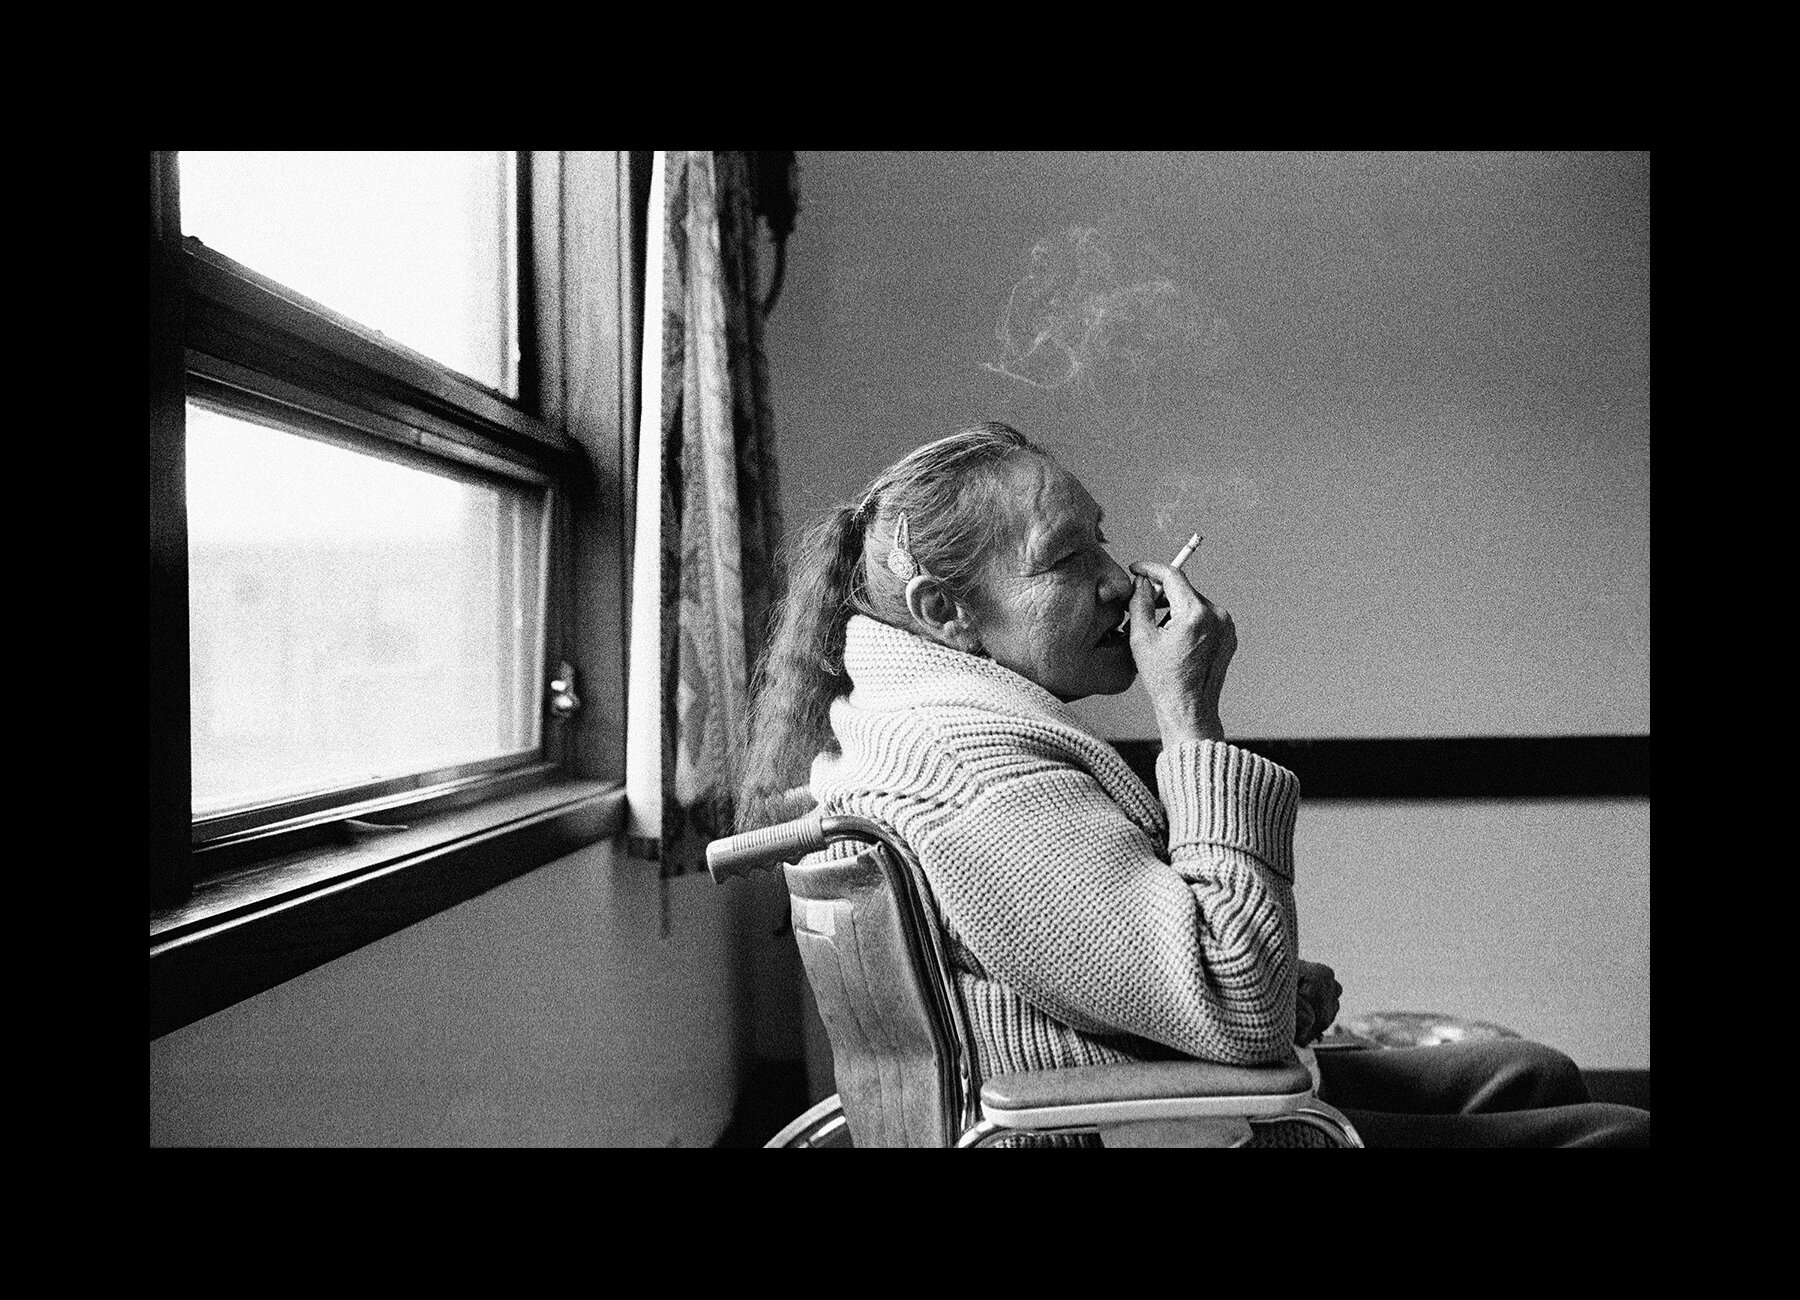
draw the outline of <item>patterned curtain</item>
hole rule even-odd
[[[651,191],[651,239],[647,253],[643,415],[639,437],[627,762],[631,853],[660,861],[663,879],[703,868],[705,844],[732,829],[733,799],[745,746],[749,684],[776,592],[781,520],[763,341],[763,317],[774,296],[761,287],[758,220],[766,220],[780,247],[794,214],[792,155],[733,151],[670,151],[656,156]]]

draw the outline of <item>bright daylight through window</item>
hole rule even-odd
[[[503,152],[180,152],[182,233],[310,299],[509,396],[516,396],[518,368],[515,186],[512,154]]]
[[[540,743],[537,683],[541,649],[546,513],[541,499],[504,485],[414,468],[228,416],[190,402],[187,425],[194,815],[199,816],[533,750]]]
[[[186,441],[193,816],[197,819],[532,754],[539,747],[549,518],[547,487],[541,476],[490,474],[265,400],[238,399],[226,384],[205,383],[189,388]],[[182,153],[179,158],[182,231],[250,270],[501,393],[515,396],[519,387],[513,155],[502,153]]]

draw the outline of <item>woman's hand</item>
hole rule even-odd
[[[1130,604],[1130,644],[1135,664],[1154,707],[1163,743],[1197,739],[1222,740],[1224,735],[1219,708],[1226,673],[1238,642],[1231,615],[1199,595],[1181,570],[1155,562],[1138,562],[1129,566],[1136,577]],[[1159,583],[1170,607],[1168,620],[1158,627],[1154,585]]]
[[[1297,986],[1296,1045],[1304,1046],[1321,1036],[1335,1020],[1338,1014],[1342,987],[1336,978],[1333,969],[1326,965],[1300,960]]]

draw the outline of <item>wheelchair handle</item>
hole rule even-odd
[[[812,814],[792,821],[712,841],[706,846],[707,869],[716,883],[734,876],[747,876],[755,871],[779,866],[825,848],[828,842],[824,814]]]

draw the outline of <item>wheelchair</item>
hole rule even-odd
[[[1097,1136],[1102,1146],[1363,1147],[1348,1118],[1313,1095],[1312,1076],[1299,1061],[1250,1068],[1192,1060],[1086,1066],[978,1078],[974,1041],[955,983],[933,895],[914,854],[890,828],[869,818],[813,812],[784,823],[711,842],[706,853],[709,872],[716,883],[766,869],[782,869],[790,899],[794,936],[831,1045],[838,1092],[805,1111],[764,1145],[795,1148],[978,1147]],[[801,861],[845,841],[857,847],[855,854]]]

